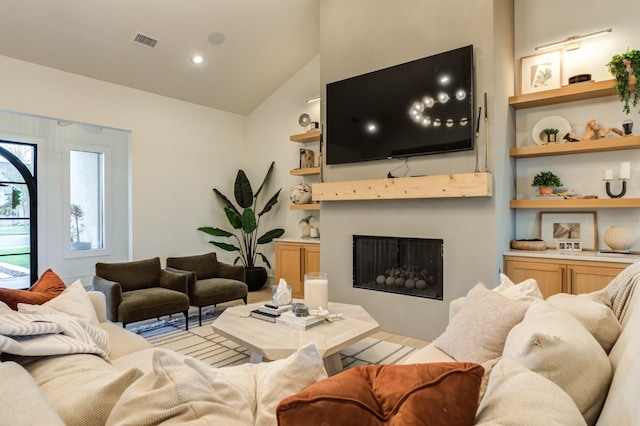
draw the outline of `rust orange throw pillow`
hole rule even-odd
[[[27,290],[0,289],[0,300],[7,304],[12,310],[17,310],[17,303],[35,304],[42,304],[54,298],[65,290],[66,286],[60,277],[50,269],[47,269],[33,286]]]
[[[479,389],[484,370],[479,364],[458,362],[400,365],[381,365],[356,367],[315,383],[298,393],[283,399],[277,407],[278,426],[309,424],[314,425],[382,425],[386,426],[415,425],[473,425],[478,404]]]

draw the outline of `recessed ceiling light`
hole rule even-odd
[[[204,59],[202,55],[194,55],[192,58],[192,62],[195,64],[199,64],[203,63]]]

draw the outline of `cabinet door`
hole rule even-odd
[[[303,259],[302,255],[303,251],[301,245],[297,244],[276,243],[276,285],[282,277],[292,287],[293,298],[304,298],[303,275]]]
[[[536,279],[539,288],[545,299],[554,294],[568,291],[565,278],[566,266],[559,264],[542,263],[532,262],[507,260],[505,263],[505,273],[512,281],[516,283],[532,278]]]
[[[569,265],[569,272],[570,292],[574,294],[590,293],[602,289],[612,281],[624,268],[619,266],[616,267]]]
[[[305,247],[305,268],[304,272],[320,272],[320,247],[316,244],[312,244],[314,245],[309,245]]]

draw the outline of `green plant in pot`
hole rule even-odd
[[[540,195],[551,195],[553,192],[553,188],[562,186],[562,183],[559,177],[550,171],[544,171],[540,172],[534,176],[531,186],[534,187],[539,186]]]
[[[623,110],[626,114],[630,114],[630,103],[635,109],[640,99],[640,91],[636,90],[637,82],[640,81],[640,50],[628,50],[624,53],[614,55],[606,65],[615,79],[615,89],[618,94],[620,99],[623,104]]]
[[[233,264],[242,263],[245,268],[246,282],[250,291],[256,291],[263,287],[267,278],[266,268],[255,265],[259,257],[270,269],[271,266],[266,256],[262,253],[257,251],[259,245],[267,244],[284,234],[284,229],[279,228],[271,229],[258,237],[258,230],[262,216],[269,212],[277,203],[281,188],[266,202],[262,208],[258,210],[258,199],[274,170],[275,162],[272,162],[269,169],[258,190],[254,193],[251,185],[244,171],[239,169],[234,184],[234,196],[237,206],[233,203],[221,192],[215,188],[213,190],[218,199],[222,202],[228,222],[237,233],[232,232],[216,227],[201,227],[197,229],[214,237],[233,238],[237,244],[233,244],[217,241],[208,241],[213,245],[226,251],[239,253]]]
[[[543,130],[547,138],[547,142],[557,142],[557,135],[559,131],[559,129],[553,128],[547,128]]]
[[[310,215],[301,219],[298,224],[299,226],[302,225],[301,228],[302,236],[303,238],[307,238],[311,236],[311,230],[313,227],[311,224],[311,220],[315,218],[315,216],[314,215]]]
[[[85,242],[81,241],[81,235],[84,230],[85,226],[82,222],[85,214],[82,208],[79,204],[71,203],[70,208],[71,230],[70,234],[71,246],[70,246],[72,251],[83,250],[87,250],[91,249],[91,242]]]

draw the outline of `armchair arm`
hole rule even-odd
[[[166,271],[186,275],[188,280],[187,282],[188,294],[190,298],[194,293],[197,280],[197,276],[196,272],[179,269],[171,267],[165,267]]]
[[[240,281],[245,282],[245,271],[244,266],[240,265],[233,265],[218,261],[217,267],[217,271],[220,277],[225,278],[234,279]]]
[[[173,272],[163,269],[160,272],[160,281],[159,285],[161,287],[181,292],[188,295],[187,289],[188,287],[188,278],[186,274]]]
[[[107,308],[108,319],[113,322],[119,321],[118,314],[118,308],[122,300],[122,289],[119,283],[102,278],[98,276],[93,276],[92,283],[92,290],[100,291],[105,295]]]

